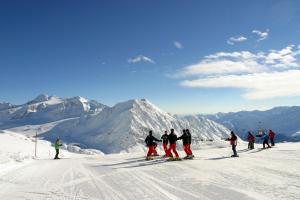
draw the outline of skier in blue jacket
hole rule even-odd
[[[272,147],[269,145],[269,135],[265,133],[265,130],[262,135],[256,135],[257,137],[261,137],[263,141],[263,149],[267,148],[264,146],[267,145],[269,149],[270,148]]]

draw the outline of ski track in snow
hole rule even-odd
[[[0,176],[0,199],[11,200],[46,200],[50,199],[65,200],[76,200],[87,199],[91,200],[102,199],[126,200],[137,199],[170,199],[174,200],[187,199],[215,200],[220,199],[226,200],[237,199],[249,200],[256,199],[268,200],[287,199],[300,199],[300,161],[299,157],[300,151],[300,143],[290,143],[288,144],[280,144],[275,148],[262,151],[256,149],[251,151],[244,151],[245,147],[239,147],[240,153],[240,158],[233,158],[223,157],[230,152],[225,149],[208,149],[195,151],[196,160],[190,160],[167,162],[162,159],[156,159],[149,161],[145,161],[142,154],[137,153],[127,154],[115,154],[104,156],[73,155],[69,158],[58,160],[37,160]]]

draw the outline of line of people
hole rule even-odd
[[[267,145],[267,148],[271,148],[271,146],[275,146],[275,132],[270,129],[268,134],[264,131],[263,130],[261,134],[256,135],[252,134],[249,130],[248,133],[247,139],[248,141],[248,149],[250,150],[254,149],[254,144],[257,136],[263,140],[263,149],[265,149]],[[269,141],[270,139],[271,145],[270,147]]]
[[[192,159],[194,156],[191,149],[191,134],[189,129],[183,129],[183,133],[179,138],[175,133],[173,128],[169,135],[166,130],[159,140],[153,136],[150,129],[149,134],[146,138],[145,141],[149,149],[146,158],[147,160],[151,159],[151,156],[158,156],[156,149],[158,145],[156,142],[162,142],[163,148],[165,152],[164,158],[165,157],[173,158],[173,154],[175,154],[175,160],[180,160],[179,155],[176,148],[176,144],[177,140],[182,140],[183,144],[183,148],[187,156],[183,159]],[[261,134],[255,135],[248,131],[248,138],[247,136],[248,144],[248,149],[250,150],[254,149],[254,144],[257,137],[262,138],[263,142],[263,149],[267,148],[270,148],[275,145],[275,133],[270,129],[268,134],[263,130]],[[238,137],[232,130],[230,136],[230,137],[224,140],[229,141],[232,147],[233,154],[232,157],[238,157],[237,150],[236,151]],[[269,139],[271,143],[271,146],[269,144]]]
[[[162,142],[163,148],[165,152],[165,153],[164,157],[168,157],[168,158],[176,160],[181,160],[177,151],[176,144],[177,140],[182,140],[183,142],[183,147],[186,154],[186,158],[185,156],[184,159],[192,159],[194,156],[191,149],[191,140],[192,142],[191,135],[189,129],[185,129],[183,130],[183,134],[179,137],[178,138],[173,129],[172,128],[169,135],[167,131],[163,132],[165,133],[161,136],[161,139],[158,139],[153,136],[152,130],[149,131],[149,135],[146,137],[145,141],[148,148],[148,152],[146,157],[146,161],[147,160],[151,159],[151,156],[155,156],[158,155],[156,150],[157,146],[157,142]],[[173,155],[174,153],[175,157],[174,159]]]
[[[249,130],[248,133],[248,138],[247,136],[248,144],[248,149],[250,150],[254,149],[254,145],[256,138],[257,137],[262,138],[263,142],[263,149],[265,149],[267,144],[267,148],[271,148],[272,145],[273,146],[275,146],[275,135],[277,134],[270,129],[268,134],[264,131],[261,132],[263,133],[256,135],[252,134]],[[232,147],[233,155],[230,157],[238,157],[238,155],[236,149],[238,137],[236,135],[232,130],[231,133],[231,137],[225,140],[229,141]],[[269,145],[269,139],[271,143],[271,145],[271,146]]]

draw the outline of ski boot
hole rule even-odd
[[[147,156],[145,160],[153,160],[153,158],[149,156],[148,157]]]

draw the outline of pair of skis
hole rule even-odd
[[[167,158],[169,157],[151,157],[153,156],[149,157],[146,157],[147,162],[148,161],[158,159],[164,159],[165,158],[166,161],[176,161],[189,160],[193,160],[194,157],[190,157],[178,158],[174,157],[176,158],[171,157]]]

